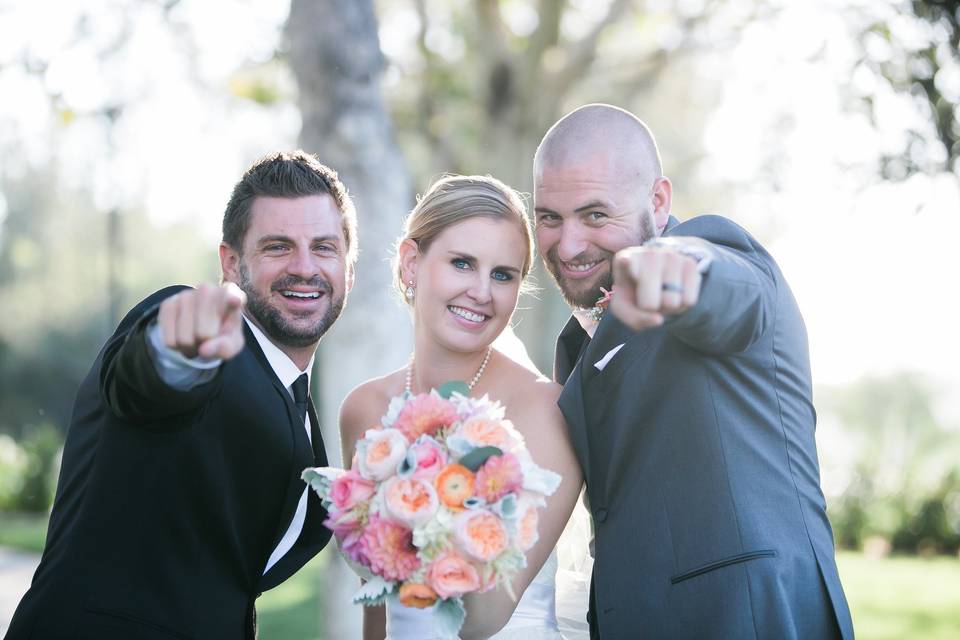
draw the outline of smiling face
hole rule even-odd
[[[477,351],[491,344],[508,323],[516,307],[527,249],[526,240],[517,221],[477,216],[447,227],[433,239],[426,252],[421,252],[414,241],[406,240],[401,248],[401,265],[405,277],[416,282],[416,298],[413,306],[416,331],[428,335],[449,350],[462,352]]]
[[[312,352],[321,337],[339,316],[353,280],[352,268],[348,267],[346,242],[343,235],[341,215],[332,197],[326,194],[293,198],[259,196],[253,201],[249,227],[243,239],[242,252],[223,243],[220,250],[225,280],[235,282],[247,295],[246,314],[271,340],[295,361],[294,353]]]
[[[639,245],[663,231],[669,214],[670,184],[666,178],[656,177],[650,185],[636,175],[617,166],[611,155],[599,154],[575,162],[550,164],[538,168],[535,178],[535,225],[539,251],[548,270],[557,282],[566,301],[575,308],[591,308],[602,295],[601,286],[609,291],[612,287],[612,259],[616,252],[627,247]]]

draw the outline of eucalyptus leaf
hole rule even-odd
[[[503,454],[503,451],[497,447],[491,446],[484,446],[475,449],[459,460],[459,463],[475,473],[484,463],[490,457],[496,455],[498,456]]]
[[[460,598],[452,598],[448,599],[440,600],[435,607],[434,612],[434,625],[436,630],[442,638],[450,640],[456,640],[462,627],[466,614],[465,609]]]
[[[460,381],[448,381],[440,386],[437,392],[442,398],[449,399],[455,393],[465,396],[469,396],[470,389],[466,382]]]
[[[385,580],[379,576],[373,576],[370,580],[363,584],[354,594],[353,599],[353,604],[362,604],[366,606],[379,605],[395,590],[396,584]]]

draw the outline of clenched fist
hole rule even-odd
[[[220,286],[204,284],[193,289],[183,291],[163,301],[159,308],[158,323],[165,344],[189,358],[196,357],[230,359],[237,355],[244,347],[242,308],[246,300],[245,294],[233,282]]]
[[[613,261],[614,295],[610,305],[611,312],[626,325],[637,331],[661,325],[666,315],[679,315],[697,303],[702,279],[697,260],[674,248],[668,246],[646,245],[626,248],[616,253]]]

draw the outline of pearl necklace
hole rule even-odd
[[[479,368],[474,376],[467,384],[468,390],[472,390],[482,376],[488,364],[492,350],[492,345],[487,350],[483,360]],[[406,371],[405,382],[405,390],[408,394],[412,394],[412,381],[414,366],[414,359],[412,355]]]

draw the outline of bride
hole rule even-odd
[[[527,567],[514,577],[514,592],[523,595],[517,604],[501,589],[465,597],[467,616],[461,632],[462,638],[522,638],[526,640],[560,638],[555,607],[556,543],[570,515],[583,481],[556,401],[562,388],[541,374],[532,365],[507,356],[495,342],[508,325],[533,261],[534,252],[529,220],[522,198],[512,189],[490,176],[447,176],[433,184],[407,218],[405,232],[397,245],[397,286],[413,314],[414,350],[407,367],[365,382],[351,392],[341,406],[340,427],[344,461],[353,460],[355,444],[369,427],[378,423],[391,398],[404,392],[423,393],[453,379],[467,381],[472,396],[487,396],[504,404],[506,415],[521,433],[536,464],[559,473],[563,480],[540,516],[539,542],[527,554]],[[363,639],[419,640],[435,637],[430,610],[407,608],[395,601],[385,607],[365,607]]]

